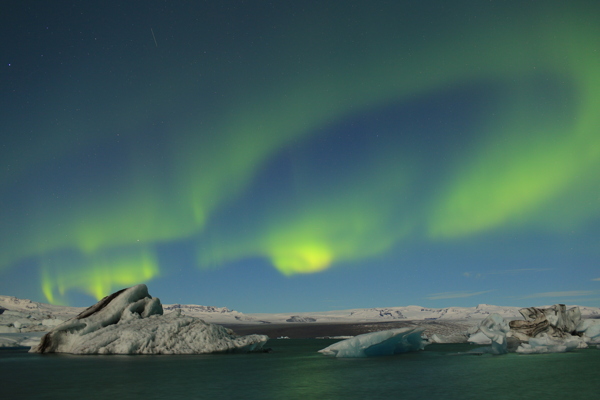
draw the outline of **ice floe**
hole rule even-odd
[[[415,328],[403,328],[380,331],[359,335],[333,344],[319,351],[321,353],[325,355],[339,357],[368,357],[398,354],[414,351],[422,350],[425,345],[421,337],[422,328],[417,327]]]

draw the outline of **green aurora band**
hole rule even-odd
[[[24,200],[30,210],[27,215],[12,215],[3,209],[2,239],[6,249],[0,256],[0,271],[32,258],[40,260],[43,292],[50,303],[66,302],[66,292],[76,289],[100,299],[118,287],[161,276],[169,267],[160,265],[152,247],[181,240],[198,241],[198,267],[213,267],[252,257],[264,257],[284,275],[318,272],[343,262],[356,262],[387,254],[411,234],[432,241],[450,240],[502,229],[552,229],[559,233],[599,215],[599,204],[575,200],[599,185],[600,153],[600,29],[594,16],[565,7],[560,9],[531,10],[516,17],[512,10],[485,10],[478,20],[469,22],[449,16],[432,40],[420,40],[421,30],[415,30],[410,15],[401,15],[376,29],[368,19],[356,21],[377,34],[358,40],[359,56],[334,50],[349,28],[333,28],[324,36],[325,25],[290,24],[280,32],[284,55],[275,59],[266,47],[258,59],[274,61],[269,70],[259,74],[260,65],[230,67],[229,96],[184,121],[168,123],[164,146],[159,151],[142,143],[142,137],[132,134],[121,141],[128,161],[106,179],[80,176],[83,187],[68,188],[62,198],[49,193],[33,193]],[[474,129],[482,130],[472,153],[452,155],[444,179],[428,198],[409,203],[420,162],[408,149],[395,148],[393,157],[378,147],[347,179],[328,191],[313,190],[308,171],[296,183],[295,202],[275,202],[272,211],[240,233],[211,224],[213,216],[241,199],[268,162],[295,144],[312,141],[322,129],[364,111],[395,103],[408,104],[425,96],[483,82],[497,82],[507,88],[496,114],[476,121]],[[535,111],[536,96],[528,94],[526,82],[548,75],[570,90],[564,93],[566,105]],[[130,102],[157,111],[148,99],[159,98],[167,88],[184,98],[208,89],[172,78],[146,93],[138,93]],[[146,129],[131,124],[146,117],[136,110],[110,123],[120,131]],[[80,146],[114,145],[115,137],[95,133]],[[15,173],[25,178],[40,164],[21,165]],[[275,78],[264,84],[270,71],[287,71],[287,78]],[[75,156],[73,148],[60,156],[57,163]],[[312,46],[310,37],[325,37],[321,46]],[[5,183],[0,194],[5,196],[12,186]],[[300,53],[307,62],[289,60]],[[560,208],[568,200],[578,207]],[[379,157],[393,162],[372,162]],[[511,24],[501,22],[510,14]],[[189,66],[188,76],[197,73]],[[114,107],[129,108],[121,102]]]

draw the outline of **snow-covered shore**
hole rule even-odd
[[[230,325],[286,325],[311,324],[353,324],[418,321],[422,323],[442,323],[446,324],[456,322],[460,327],[477,325],[491,314],[498,314],[507,320],[521,319],[520,307],[507,307],[482,304],[475,307],[452,307],[436,309],[418,306],[390,307],[340,310],[317,312],[262,314],[246,314],[223,307],[196,305],[169,304],[163,306],[164,314],[179,313],[184,316],[199,318],[208,323]],[[0,295],[0,347],[29,346],[42,335],[32,335],[32,332],[48,332],[56,326],[81,313],[86,308],[56,306],[13,297]],[[600,318],[600,308],[579,306],[583,318]]]

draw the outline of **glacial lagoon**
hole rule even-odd
[[[32,354],[22,350],[0,350],[0,398],[59,399],[104,399],[109,398],[182,399],[346,399],[387,398],[418,399],[525,399],[537,398],[546,400],[570,398],[585,399],[596,397],[600,386],[600,350],[593,348],[557,354],[523,355],[513,353],[500,356],[463,354],[478,347],[464,344],[431,344],[422,351],[387,357],[348,359],[327,357],[316,351],[337,342],[333,340],[305,339],[269,340],[266,347],[273,349],[270,353],[242,354],[119,356],[78,356],[62,354]]]

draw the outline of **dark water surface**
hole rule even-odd
[[[29,399],[99,399],[118,398],[169,399],[358,399],[381,398],[419,399],[596,399],[600,390],[600,349],[586,349],[564,354],[491,356],[455,355],[474,348],[468,345],[429,345],[425,351],[394,356],[366,359],[339,359],[323,356],[315,351],[332,344],[335,340],[271,340],[267,346],[273,349],[273,353],[187,356],[87,356],[30,354],[23,351],[0,350],[0,399],[16,398]]]

